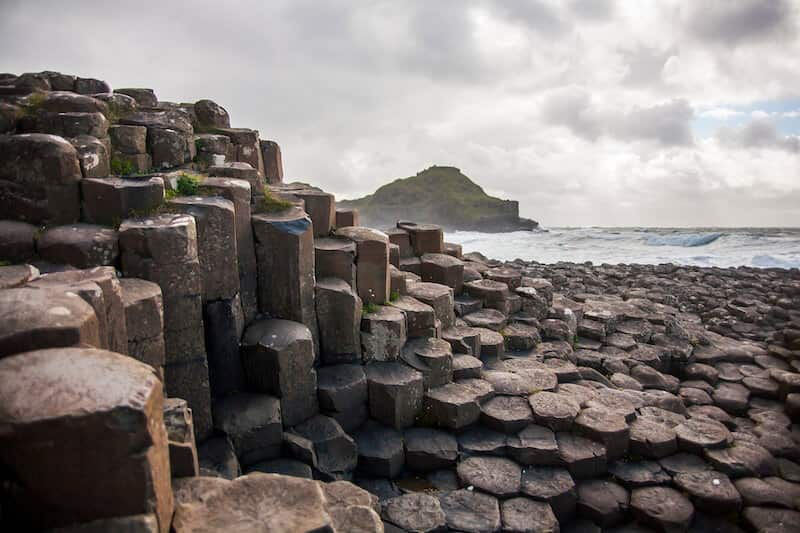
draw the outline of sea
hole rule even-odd
[[[671,263],[683,265],[727,267],[747,266],[762,268],[800,268],[800,228],[646,228],[642,227],[620,228],[588,227],[559,228],[555,227],[529,231],[520,231],[504,233],[485,233],[470,231],[446,232],[445,241],[462,245],[464,252],[478,251],[490,258],[508,261],[518,259],[543,263],[569,262],[580,263],[586,262],[616,264],[624,263],[653,264]]]

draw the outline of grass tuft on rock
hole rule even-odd
[[[262,198],[260,198],[257,204],[257,212],[262,213],[275,213],[284,211],[294,206],[292,202],[273,196],[270,190],[266,188]]]
[[[364,304],[362,308],[362,316],[378,312],[380,307],[380,306],[374,303],[370,302],[365,304]]]

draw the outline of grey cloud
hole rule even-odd
[[[628,85],[637,86],[648,86],[657,85],[662,82],[661,76],[663,68],[666,62],[676,51],[674,47],[663,49],[653,48],[640,44],[632,48],[621,50],[620,52],[628,69],[622,81]]]
[[[693,138],[690,126],[690,122],[693,116],[693,111],[687,100],[677,99],[666,103],[644,108],[636,108],[610,121],[610,129],[613,135],[619,138],[632,140],[641,139],[651,139],[656,140],[665,145],[689,145],[693,143]]]
[[[789,0],[704,0],[690,2],[685,12],[685,19],[688,31],[700,39],[728,44],[738,44],[746,41],[780,37],[794,30],[795,22],[793,18],[795,8]]]
[[[800,153],[800,137],[794,136],[784,136],[779,133],[773,121],[766,118],[752,120],[738,127],[724,127],[719,129],[716,136],[721,143],[731,148],[755,148],[785,150],[789,152]]]
[[[522,25],[541,34],[551,36],[562,33],[570,28],[571,24],[566,20],[558,10],[548,3],[540,0],[506,0],[502,2],[489,2],[489,7],[508,20]]]
[[[555,91],[545,99],[542,109],[542,117],[550,123],[565,126],[578,136],[590,140],[595,140],[602,135],[630,141],[645,140],[656,141],[664,145],[691,145],[693,140],[690,124],[694,112],[686,100],[678,99],[648,107],[638,107],[625,111],[598,109],[593,103],[589,93],[578,88]]]
[[[570,0],[568,5],[572,13],[578,17],[588,20],[601,21],[609,20],[614,14],[616,9],[615,0]]]
[[[553,92],[545,98],[542,107],[542,118],[551,123],[565,126],[578,136],[590,140],[596,140],[603,132],[603,125],[600,118],[592,107],[591,95],[586,91],[576,87],[567,87]]]

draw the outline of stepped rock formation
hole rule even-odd
[[[232,128],[227,111],[210,100],[179,104],[159,101],[152,89],[112,89],[102,81],[48,72],[0,76],[0,262],[0,524],[2,531],[602,531],[796,531],[800,520],[800,279],[799,271],[627,265],[500,263],[444,242],[443,230],[422,212],[405,215],[386,232],[360,226],[358,211],[337,208],[333,195],[303,184],[282,184],[281,149],[252,130]]]

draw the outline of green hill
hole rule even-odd
[[[359,199],[337,201],[338,206],[358,208],[361,224],[378,228],[394,226],[398,220],[411,220],[416,222],[438,224],[449,230],[468,230],[494,232],[535,229],[539,224],[532,220],[519,217],[518,201],[504,200],[487,195],[482,188],[462,173],[458,168],[445,166],[432,166],[411,177],[396,180],[379,188],[372,194]]]

